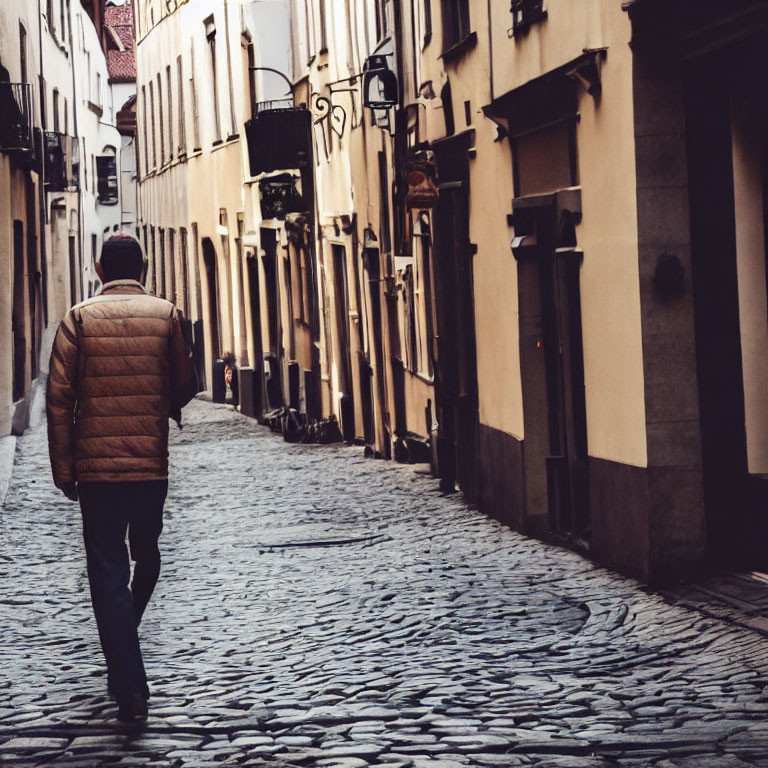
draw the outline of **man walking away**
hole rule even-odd
[[[178,413],[197,393],[196,377],[190,353],[182,334],[179,315],[173,303],[148,295],[141,284],[144,262],[140,245],[133,237],[120,235],[105,241],[96,269],[104,285],[100,294],[71,308],[59,327],[52,350],[47,396],[48,437],[54,483],[69,499],[80,501],[88,574],[94,612],[108,671],[109,684],[118,702],[120,721],[145,722],[149,692],[136,629],[159,576],[160,556],[157,542],[162,529],[162,513],[168,485],[168,415]],[[130,555],[135,561],[134,577],[129,590],[130,566],[125,540],[129,530]]]

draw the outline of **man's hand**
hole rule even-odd
[[[78,493],[76,483],[73,482],[62,485],[61,489],[65,496],[69,499],[73,501],[78,501]]]

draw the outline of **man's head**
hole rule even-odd
[[[121,234],[111,237],[104,242],[99,262],[95,267],[103,283],[126,279],[141,281],[144,265],[144,256],[139,242],[133,236]]]

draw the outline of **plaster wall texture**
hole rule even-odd
[[[4,154],[0,154],[0,320],[0,336],[0,436],[10,434],[12,415],[13,351],[12,314],[13,276],[13,217],[11,211],[11,192],[14,182],[10,158]]]
[[[768,403],[764,394],[764,386],[768,376],[768,335],[766,295],[766,281],[763,182],[760,165],[755,159],[760,157],[762,146],[761,124],[755,118],[749,102],[734,98],[733,119],[734,205],[736,225],[736,241],[742,361],[744,387],[748,469],[750,473],[768,473]]]
[[[522,35],[509,36],[512,20],[508,4],[492,7],[491,28],[493,87],[495,98],[521,86],[544,73],[551,71],[581,56],[585,49],[601,48],[607,44],[613,29],[624,27],[629,30],[629,21],[620,4],[609,0],[581,0],[577,3],[567,0],[548,0],[546,21],[534,24]],[[473,0],[477,6],[482,0]]]
[[[648,466],[639,274],[634,124],[632,93],[632,54],[628,44],[631,33],[628,17],[618,8],[605,7],[597,15],[601,28],[601,42],[609,49],[601,70],[602,91],[599,101],[581,91],[579,107],[581,117],[577,134],[583,219],[577,230],[578,243],[584,254],[581,278],[581,290],[588,442],[590,456],[641,467]],[[585,47],[601,47],[596,37],[587,34]]]
[[[471,239],[478,246],[474,260],[474,288],[480,422],[522,440],[524,436],[522,391],[519,346],[519,321],[517,264],[510,248],[513,232],[507,225],[506,214],[510,212],[513,194],[511,153],[508,142],[494,144],[495,126],[483,116],[478,116],[476,131],[477,156],[470,164],[470,223]]]
[[[580,89],[576,146],[582,199],[583,220],[577,228],[578,247],[585,252],[580,281],[589,455],[635,466],[647,466],[647,454],[637,232],[637,214],[632,85],[631,30],[629,19],[618,4],[601,0],[587,0],[578,4],[555,0],[547,4],[547,21],[533,25],[524,33],[510,39],[494,8],[491,27],[494,97],[498,97],[581,56],[586,49],[608,49],[600,71],[602,92],[596,99]]]

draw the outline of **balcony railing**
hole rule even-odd
[[[0,82],[0,138],[0,151],[11,153],[20,153],[30,155],[34,155],[35,144],[33,130],[32,90],[30,84],[20,83]]]
[[[290,109],[295,107],[293,98],[286,98],[278,99],[256,102],[253,106],[253,110],[254,114],[267,111],[279,109]]]
[[[73,172],[73,138],[67,135],[59,132],[48,132],[44,133],[45,141],[45,186],[48,191],[61,191],[77,187],[77,181]]]
[[[300,169],[312,164],[310,111],[303,107],[294,107],[292,100],[277,100],[258,104],[253,118],[247,122],[245,127],[249,150],[250,172],[252,176],[277,170]],[[289,106],[274,106],[285,103]]]

